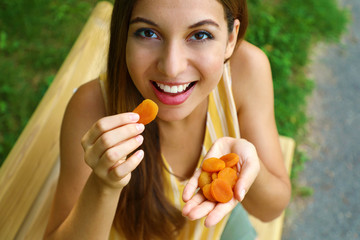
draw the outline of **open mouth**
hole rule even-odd
[[[174,85],[168,85],[152,81],[153,86],[159,91],[168,94],[174,94],[172,95],[180,94],[184,93],[193,87],[196,83],[197,82],[186,83],[188,84]]]

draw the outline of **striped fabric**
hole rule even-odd
[[[224,136],[228,136],[238,138],[240,137],[239,127],[234,99],[232,93],[231,86],[230,65],[228,63],[224,65],[224,74],[217,87],[209,95],[206,129],[202,151],[197,168],[199,168],[206,154],[216,139]],[[204,219],[193,221],[187,221],[185,226],[181,232],[178,239],[185,240],[201,240],[206,239],[211,240],[220,239],[222,233],[231,214],[229,214],[215,226],[207,229],[204,225]],[[170,185],[170,189],[166,189],[167,196],[177,208],[182,209],[184,203],[182,200],[182,193],[187,181],[180,181],[172,174],[164,170],[164,174]],[[121,238],[114,228],[111,231],[110,239],[116,240]],[[164,158],[164,161],[168,169],[172,172],[172,170]]]

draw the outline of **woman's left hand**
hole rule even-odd
[[[238,202],[241,202],[255,180],[260,170],[260,161],[255,148],[253,144],[243,139],[239,139],[228,137],[224,137],[217,140],[213,145],[207,154],[204,159],[215,157],[220,158],[220,157],[229,153],[235,153],[239,155],[240,159],[240,173],[239,178],[234,188],[234,196],[228,203],[217,203],[209,201],[205,198],[201,192],[195,193],[198,188],[198,179],[202,170],[198,168],[185,187],[183,194],[183,199],[186,203],[182,211],[182,214],[191,220],[195,220],[207,216],[205,220],[205,226],[210,227],[218,223],[223,217],[234,209]]]

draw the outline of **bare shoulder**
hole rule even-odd
[[[63,119],[60,139],[61,149],[61,158],[63,164],[76,164],[76,158],[82,158],[81,139],[85,134],[97,120],[105,116],[105,107],[98,78],[96,79],[84,84],[78,88],[68,103]]]
[[[254,45],[246,41],[242,41],[239,46],[235,50],[230,60],[231,62],[231,66],[233,67],[234,73],[235,73],[246,71],[247,73],[251,73],[251,75],[260,73],[259,72],[259,70],[266,70],[269,66],[269,61],[266,55],[261,49]]]
[[[63,119],[61,131],[60,142],[61,170],[62,169],[60,177],[62,181],[64,175],[66,179],[78,178],[81,177],[85,180],[90,169],[88,167],[84,162],[83,151],[81,144],[82,138],[95,122],[106,115],[105,107],[100,85],[99,80],[97,79],[84,84],[77,89],[70,100],[67,106]]]
[[[97,120],[105,116],[105,108],[101,90],[99,80],[93,80],[79,87],[70,100],[68,104],[64,115],[61,129],[60,144],[60,157],[61,161],[60,174],[47,231],[50,231],[58,227],[70,212],[81,192],[92,170],[85,164],[84,157],[84,152],[81,145],[81,140],[84,135]]]
[[[95,79],[80,86],[75,92],[70,101],[68,105],[66,114],[73,110],[77,110],[74,112],[80,115],[84,114],[88,117],[92,118],[93,117],[101,116],[105,115],[105,106],[99,81],[99,79]]]
[[[238,47],[236,53],[238,53],[238,54],[242,52],[243,53],[253,55],[255,54],[256,57],[266,57],[266,55],[260,48],[249,42],[245,40],[243,40]],[[236,56],[240,57],[243,56],[243,57],[246,55],[240,55],[242,54]]]
[[[266,54],[260,49],[247,41],[243,41],[235,51],[230,60],[234,95],[239,107],[249,100],[254,98],[260,100],[270,100],[273,98],[272,91],[272,78],[270,64]]]

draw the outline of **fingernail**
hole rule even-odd
[[[142,124],[136,124],[136,127],[138,131],[143,131],[144,129],[144,125]]]
[[[136,155],[138,155],[136,156],[140,159],[142,159],[144,155],[144,151],[143,150],[139,150]]]
[[[240,193],[240,201],[242,201],[244,199],[246,191],[244,190],[246,189],[242,189]]]
[[[133,113],[129,114],[129,118],[131,122],[132,121],[137,122],[139,119],[140,118],[138,114],[136,113]]]
[[[137,141],[141,143],[143,140],[143,136],[142,135],[138,135],[136,138]]]

